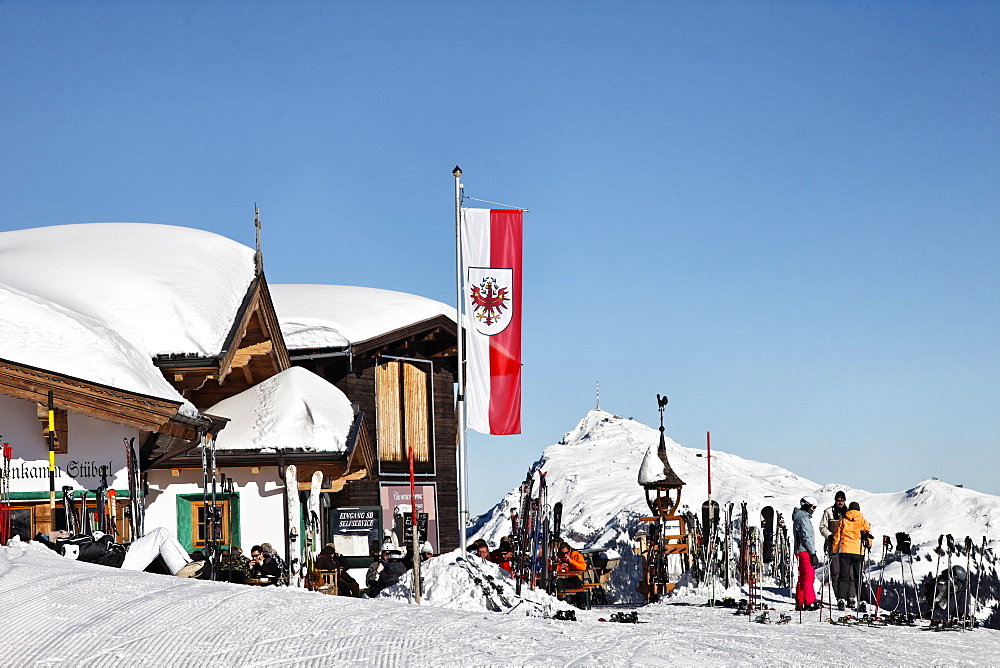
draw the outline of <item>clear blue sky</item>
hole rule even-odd
[[[899,491],[931,476],[997,494],[1000,453],[1000,3],[631,2],[143,3],[6,1],[0,9],[0,230],[93,221],[156,222],[201,228],[253,245],[253,204],[261,205],[266,272],[271,283],[328,283],[383,287],[454,302],[453,166],[462,165],[467,195],[529,208],[525,232],[524,436],[469,438],[472,511],[483,512],[523,477],[526,467],[593,407],[596,380],[604,409],[656,425],[655,393],[669,395],[668,434],[684,445],[701,446],[709,429],[716,448],[783,466],[820,483],[838,482],[874,491]]]

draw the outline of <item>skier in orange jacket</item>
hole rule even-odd
[[[840,576],[835,585],[835,594],[838,600],[838,610],[844,610],[847,606],[854,610],[858,591],[858,587],[865,551],[871,547],[872,536],[870,525],[860,512],[860,505],[856,502],[852,502],[834,534],[831,549],[831,558],[840,559]]]

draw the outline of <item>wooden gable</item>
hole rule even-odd
[[[242,303],[234,318],[233,325],[218,357],[205,357],[185,355],[160,355],[154,361],[167,380],[200,410],[204,410],[224,399],[240,393],[290,367],[289,355],[281,335],[277,317],[264,276],[259,274],[250,285]]]

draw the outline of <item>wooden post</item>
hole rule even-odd
[[[411,514],[412,538],[411,546],[412,550],[413,573],[414,583],[413,590],[414,600],[417,604],[421,604],[420,577],[419,524],[419,515],[417,511],[415,488],[415,473],[414,452],[412,447],[408,446],[408,457],[409,463]]]

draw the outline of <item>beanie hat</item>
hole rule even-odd
[[[846,495],[844,491],[842,490],[838,490],[835,494],[835,501],[838,500],[845,500],[846,502]]]
[[[860,512],[861,508],[858,502],[852,502],[849,506],[849,510],[853,510],[858,511]]]

